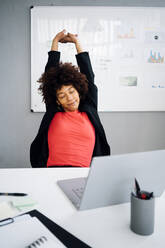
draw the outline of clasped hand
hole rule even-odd
[[[51,51],[58,51],[58,44],[59,42],[64,43],[74,43],[77,51],[77,53],[79,53],[83,52],[82,48],[79,41],[78,40],[78,35],[76,34],[66,33],[66,30],[65,29],[61,31],[62,32],[57,33],[53,40],[51,48]]]
[[[72,43],[76,43],[77,41],[77,39],[78,35],[76,34],[66,33],[66,32],[65,28],[64,30],[58,33],[57,34],[54,39],[55,40],[58,42],[65,43],[69,42]]]

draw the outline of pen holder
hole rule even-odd
[[[155,199],[156,198],[152,197],[149,199],[141,199],[137,197],[132,193],[131,194],[131,216],[130,227],[132,231],[138,234],[143,235],[151,235],[154,231],[154,227],[155,209]]]

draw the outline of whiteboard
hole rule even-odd
[[[98,87],[99,96],[98,101],[99,111],[165,111],[165,13],[165,8],[145,7],[120,7],[98,6],[56,6],[42,7],[38,6],[31,8],[31,110],[35,112],[45,112],[45,107],[41,96],[38,92],[39,83],[37,81],[43,72],[48,58],[48,51],[50,51],[52,40],[57,33],[64,29],[71,33],[77,33],[82,45],[84,51],[89,51],[93,68],[95,75],[95,82]],[[59,50],[61,53],[61,61],[76,64],[75,56],[76,52],[74,44],[59,44]]]

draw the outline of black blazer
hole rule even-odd
[[[92,156],[97,156],[110,155],[110,146],[108,145],[104,130],[97,112],[97,88],[94,82],[94,75],[91,64],[88,52],[83,52],[76,55],[76,59],[81,73],[85,74],[87,78],[88,82],[88,93],[83,103],[80,100],[79,111],[84,112],[88,115],[88,117],[93,125],[95,129],[95,144]],[[30,149],[30,160],[32,167],[46,167],[49,154],[48,147],[48,131],[51,121],[55,114],[59,111],[58,107],[56,103],[46,106],[46,112],[42,119],[40,127],[38,133],[36,137],[32,143]],[[60,59],[60,52],[55,51],[51,51],[47,54],[49,55],[47,65],[46,63],[45,71],[47,71],[52,67],[56,66]]]

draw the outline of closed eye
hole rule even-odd
[[[58,98],[63,99],[65,98],[65,95],[59,95]]]
[[[75,92],[73,89],[72,91],[68,92],[71,94]]]

